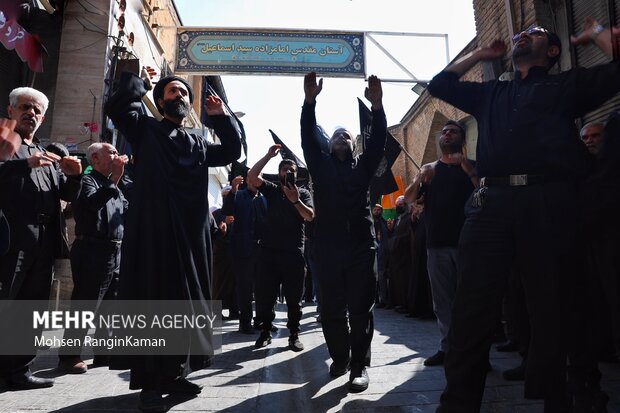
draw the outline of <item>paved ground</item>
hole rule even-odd
[[[315,306],[305,307],[301,338],[306,348],[302,353],[294,353],[288,349],[284,307],[278,304],[276,324],[280,328],[269,348],[256,350],[252,347],[256,336],[242,335],[236,331],[237,322],[227,321],[224,328],[224,345],[222,354],[215,357],[211,368],[193,373],[189,379],[206,387],[199,396],[188,400],[169,399],[172,412],[200,412],[211,411],[234,412],[371,412],[375,413],[410,412],[421,413],[434,412],[444,383],[443,369],[439,367],[424,367],[422,361],[436,350],[438,335],[435,321],[415,320],[389,310],[377,310],[373,346],[373,366],[368,370],[371,380],[370,388],[365,393],[349,394],[346,386],[347,376],[331,379],[328,374],[328,356],[320,326],[315,320]],[[56,385],[49,389],[1,393],[0,398],[0,413],[36,412],[137,412],[138,392],[128,390],[128,372],[111,371],[106,368],[93,368],[83,375],[59,375],[54,368],[58,360],[53,349],[38,357],[34,368],[39,376],[56,377]],[[499,372],[518,364],[518,357],[513,353],[501,353],[493,352],[490,357],[494,369],[488,376],[482,413],[542,413],[541,403],[522,400],[522,384],[503,381]],[[620,364],[601,365],[604,373],[604,387],[611,397],[609,412],[620,413]]]

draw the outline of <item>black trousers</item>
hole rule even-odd
[[[256,244],[248,257],[236,256],[232,262],[233,270],[235,278],[235,285],[237,305],[239,313],[239,320],[240,324],[250,324],[252,321],[252,309],[253,293],[258,273],[258,247]]]
[[[322,242],[317,239],[315,243],[315,262],[321,297],[321,323],[330,356],[335,363],[342,364],[350,360],[352,367],[369,366],[371,357],[371,343],[374,331],[373,305],[375,300],[377,279],[374,271],[375,251],[372,241],[358,243],[350,242],[335,243],[331,242]]]
[[[53,272],[54,258],[55,233],[42,225],[40,229],[40,236],[36,245],[31,249],[24,251],[10,252],[0,258],[0,299],[21,300],[36,300],[45,301],[49,300]],[[33,345],[31,355],[0,355],[0,378],[10,379],[11,376],[30,375],[29,367],[36,356],[36,350],[32,337],[41,333],[42,327],[35,331],[27,330],[18,327],[31,325],[32,320],[22,320],[16,319],[6,314],[0,314],[0,322],[3,323],[2,331],[14,331],[14,335],[24,334],[27,341]],[[38,310],[48,310],[46,306]]]
[[[456,295],[453,305],[452,323],[448,338],[449,346],[445,362],[446,385],[438,412],[457,412],[470,413],[479,412],[485,385],[487,362],[493,335],[501,315],[502,302],[512,268],[521,276],[531,323],[531,335],[526,372],[525,394],[526,398],[541,398],[545,400],[545,410],[557,413],[566,411],[566,380],[567,302],[570,298],[574,268],[576,229],[575,185],[571,183],[548,183],[521,187],[488,187],[482,208],[471,207],[471,197],[465,205],[466,220],[460,236],[458,261],[459,275]]]
[[[530,338],[530,331],[529,316],[527,308],[521,274],[519,274],[515,271],[511,271],[508,290],[505,300],[505,305],[504,309],[507,326],[507,335],[515,340],[519,346],[519,352],[524,358],[523,363],[526,360]]]
[[[71,311],[94,311],[98,309],[98,300],[110,300],[115,298],[120,265],[120,245],[102,242],[83,240],[76,240],[73,245],[70,254],[72,274],[74,286],[71,297]],[[59,348],[59,359],[66,359],[80,356],[83,347],[72,347],[67,346]],[[66,329],[64,335],[64,339],[80,339],[76,342],[83,342],[88,331],[84,329]],[[101,331],[97,330],[94,336],[104,338],[111,336],[111,331]]]
[[[574,336],[569,354],[569,368],[568,375],[570,392],[575,398],[592,397],[600,388],[601,374],[598,367],[599,356],[609,337],[612,333],[616,351],[620,351],[620,258],[618,254],[620,243],[618,239],[598,236],[591,231],[579,236],[581,247],[579,273],[574,299],[575,309]]]
[[[287,327],[292,335],[300,332],[300,322],[302,315],[302,307],[301,303],[304,287],[305,263],[302,251],[284,251],[261,247],[259,251],[259,274],[256,286],[256,308],[257,320],[262,330],[266,331],[270,330],[275,317],[274,306],[278,297],[280,283],[287,303],[287,314],[288,318]]]

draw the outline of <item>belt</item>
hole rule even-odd
[[[512,175],[496,177],[491,177],[487,176],[480,179],[480,187],[497,186],[523,186],[534,185],[549,182],[554,180],[541,175],[533,175],[523,174],[521,175]]]
[[[38,225],[39,224],[49,224],[52,220],[52,216],[47,214],[39,213],[36,217]]]
[[[112,245],[119,246],[122,244],[122,240],[114,239],[106,239],[88,236],[80,235],[76,235],[75,239],[77,240],[93,242],[102,243]]]

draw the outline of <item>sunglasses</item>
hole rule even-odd
[[[518,33],[513,36],[512,39],[513,43],[517,43],[520,39],[522,34],[525,33],[529,36],[533,36],[537,37],[546,36],[549,32],[548,30],[540,26],[534,25],[532,26],[531,26],[525,30]]]

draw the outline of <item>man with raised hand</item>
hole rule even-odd
[[[361,155],[353,157],[354,137],[350,131],[340,128],[335,131],[329,142],[329,154],[323,153],[315,133],[316,127],[315,104],[323,86],[323,79],[317,81],[316,72],[306,74],[304,81],[305,98],[301,116],[301,135],[303,152],[313,181],[316,212],[315,237],[315,259],[321,297],[321,314],[322,326],[332,363],[329,369],[330,375],[334,377],[345,375],[350,369],[349,387],[352,392],[366,391],[370,382],[366,369],[370,364],[370,351],[374,328],[373,312],[376,290],[374,229],[370,209],[368,190],[370,182],[383,156],[387,131],[387,125],[382,103],[382,93],[381,81],[374,75],[369,77],[365,95],[371,103],[372,117],[371,134]]]

